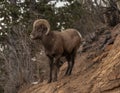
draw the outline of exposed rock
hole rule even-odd
[[[120,93],[120,33],[120,25],[117,25],[113,30],[101,31],[100,34],[97,34],[97,39],[93,40],[90,43],[86,41],[88,43],[83,47],[88,47],[80,56],[78,53],[76,60],[75,66],[74,67],[73,72],[71,76],[64,76],[64,73],[66,69],[67,64],[65,62],[62,66],[60,70],[59,76],[59,80],[56,82],[48,84],[44,82],[39,84],[26,86],[23,90],[23,88],[17,93]]]

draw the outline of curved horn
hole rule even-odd
[[[42,24],[46,26],[47,28],[47,32],[45,34],[47,35],[49,33],[50,29],[50,25],[48,21],[44,19],[39,19],[34,22],[33,26],[34,28],[36,24],[37,25],[38,23],[38,25]]]

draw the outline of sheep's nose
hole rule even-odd
[[[33,39],[35,37],[32,35],[30,35],[30,38]]]

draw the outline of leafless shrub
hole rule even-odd
[[[7,74],[6,81],[4,89],[4,93],[17,93],[17,92],[22,85],[27,84],[33,81],[34,79],[34,68],[35,66],[32,60],[31,59],[31,51],[29,39],[27,37],[26,33],[26,29],[21,25],[15,25],[15,26],[8,28],[7,34],[7,38],[5,47],[4,48],[1,52],[2,58],[4,58],[5,62],[5,69]]]

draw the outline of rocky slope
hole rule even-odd
[[[56,82],[48,84],[46,83],[45,82],[34,85],[29,85],[20,89],[18,93],[120,93],[120,24],[119,24],[111,30],[105,29],[100,30],[98,29],[94,34],[96,35],[92,35],[91,40],[86,38],[86,45],[84,45],[81,55],[79,52],[76,59],[76,63],[74,67],[72,75],[70,76],[65,77],[64,74],[67,65],[65,62],[61,68],[59,75],[59,80]]]

